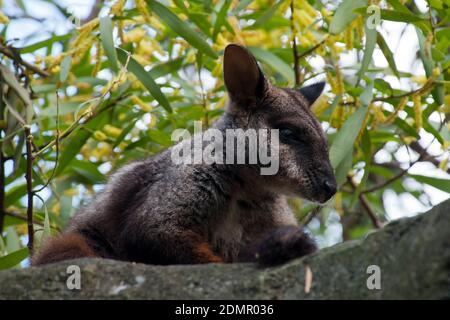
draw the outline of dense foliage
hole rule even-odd
[[[79,206],[88,201],[104,182],[107,174],[125,162],[154,154],[172,144],[170,136],[175,128],[193,129],[193,121],[200,120],[207,126],[222,113],[227,99],[222,78],[222,52],[227,43],[239,43],[249,47],[272,82],[279,86],[291,87],[326,79],[328,84],[326,92],[313,108],[327,132],[330,145],[330,156],[340,185],[338,194],[324,208],[312,210],[313,205],[292,198],[292,205],[300,221],[309,225],[324,242],[332,219],[342,227],[343,240],[360,237],[387,221],[384,193],[409,194],[428,206],[425,184],[449,192],[450,180],[410,173],[409,169],[418,162],[429,162],[442,172],[448,172],[449,143],[450,85],[450,0],[429,0],[424,12],[411,0],[349,0],[339,1],[317,0],[252,0],[237,1],[225,0],[163,1],[147,0],[96,2],[87,18],[79,22],[56,0],[47,0],[73,24],[68,33],[49,34],[44,41],[36,41],[33,34],[25,39],[17,39],[7,31],[14,22],[33,17],[21,0],[1,6],[0,76],[0,269],[14,266],[27,257],[28,234],[34,234],[35,248],[44,236],[61,231]],[[418,40],[417,62],[425,73],[399,70],[393,54],[397,44],[389,41],[383,28],[386,21],[395,21],[413,29]],[[385,57],[386,66],[376,65],[373,57],[377,50]],[[438,147],[439,153],[429,153],[431,143]],[[406,160],[396,156],[401,150],[409,155]],[[379,161],[376,155],[382,152],[386,161]],[[433,138],[425,144],[421,139],[426,135]],[[8,15],[12,5],[14,14]]]

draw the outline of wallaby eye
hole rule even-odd
[[[303,141],[301,137],[298,133],[298,132],[291,128],[287,127],[280,127],[279,130],[280,139],[286,143],[295,143],[299,144],[304,142]]]
[[[296,138],[296,134],[295,133],[292,129],[288,128],[280,128],[279,131],[280,137],[284,138],[285,139],[289,139],[291,140]]]

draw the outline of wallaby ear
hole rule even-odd
[[[325,82],[318,82],[311,85],[306,86],[299,89],[300,93],[306,98],[310,105],[311,106],[317,99],[321,94],[325,86]]]
[[[258,65],[256,60],[250,52],[244,47],[234,44],[230,44],[225,49],[223,66],[224,80],[231,99],[244,106],[254,103],[257,99],[262,97],[264,91],[265,79],[263,74]]]

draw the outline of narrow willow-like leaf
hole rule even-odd
[[[375,28],[369,28],[366,23],[365,28],[365,30],[366,38],[363,59],[361,64],[361,68],[358,74],[358,82],[365,73],[372,59],[373,53],[375,48],[377,37],[377,32]]]
[[[114,46],[113,31],[113,27],[111,19],[108,15],[100,19],[100,34],[102,45],[108,58],[109,65],[114,72],[117,73],[119,69],[118,70],[117,57],[116,50]]]
[[[169,112],[172,112],[172,109],[165,95],[161,91],[159,87],[156,83],[152,77],[149,72],[145,71],[145,69],[134,59],[130,57],[127,65],[127,69],[133,73],[142,83],[154,98],[158,101],[161,106]],[[121,49],[117,49],[117,52],[120,62],[125,65],[128,59],[128,55],[125,51]]]
[[[217,55],[207,42],[195,31],[191,28],[189,24],[183,21],[176,15],[159,2],[152,0],[147,0],[147,3],[150,9],[157,15],[176,33],[185,39],[188,43],[202,52],[206,54],[215,59],[218,57]]]
[[[445,192],[450,193],[450,179],[439,178],[431,177],[420,175],[409,174],[409,176],[413,178],[417,181],[421,183],[427,184],[432,186]]]
[[[61,82],[65,82],[69,74],[72,62],[72,59],[70,55],[67,55],[61,62],[60,69],[60,73],[59,78]]]
[[[336,11],[333,17],[329,27],[329,32],[332,34],[338,34],[344,31],[344,30],[353,20],[357,18],[358,14],[354,12],[354,9],[362,7],[367,6],[367,0],[344,0],[339,6]]]
[[[283,77],[291,83],[294,83],[294,73],[292,69],[288,64],[275,54],[271,52],[261,48],[257,47],[249,47],[249,49],[256,58],[261,61],[267,64],[277,72],[281,74]]]
[[[385,40],[382,35],[378,32],[377,33],[377,43],[384,55],[391,69],[398,79],[399,77],[400,79],[400,75],[396,66],[395,62],[394,57]]]
[[[227,16],[228,10],[232,2],[231,0],[224,0],[223,4],[220,9],[217,15],[217,17],[214,25],[213,36],[213,41],[216,41],[217,36],[220,31],[221,27],[223,26]]]
[[[0,270],[3,270],[11,268],[17,265],[21,262],[28,257],[28,248],[23,248],[19,250],[18,250],[0,258]]]

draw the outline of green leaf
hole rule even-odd
[[[378,32],[377,33],[377,43],[384,55],[391,69],[398,79],[399,77],[400,79],[400,75],[396,66],[395,62],[394,57],[385,40],[382,35]]]
[[[252,26],[253,27],[257,27],[265,24],[275,13],[278,9],[286,0],[281,0],[276,3],[276,4],[269,6],[269,9],[268,9],[256,20]]]
[[[105,16],[100,19],[100,35],[102,44],[108,59],[109,64],[112,70],[117,73],[119,69],[118,67],[116,50],[114,46],[113,31],[113,27],[111,18],[109,16]]]
[[[426,40],[422,30],[416,27],[416,31],[419,43],[419,55],[424,67],[427,78],[428,77],[432,76],[432,73],[435,66],[435,62],[433,60],[431,54],[426,53]],[[445,103],[444,102],[445,91],[443,85],[437,85],[433,88],[432,93],[433,97],[436,103],[440,105]],[[438,80],[443,80],[443,75],[441,74],[438,78]]]
[[[367,5],[367,0],[344,0],[339,6],[336,11],[333,17],[329,27],[329,32],[332,34],[338,34],[344,31],[347,26],[355,19],[357,18],[358,14],[354,12],[354,9],[362,7]]]
[[[6,192],[5,207],[8,207],[13,205],[23,197],[27,192],[27,187],[25,183],[13,187],[9,190]]]
[[[18,250],[0,258],[0,270],[3,270],[11,268],[17,265],[21,262],[28,257],[28,248],[23,248],[19,250]]]
[[[380,9],[381,15],[381,19],[385,20],[401,22],[411,22],[409,23],[428,20],[427,19],[419,15],[400,11],[390,10]]]
[[[60,68],[61,68],[60,74],[59,77],[61,82],[64,82],[67,78],[69,74],[72,62],[72,59],[70,55],[67,55],[61,62]]]
[[[232,2],[231,0],[224,0],[223,4],[220,9],[217,15],[216,20],[214,25],[213,36],[213,40],[215,43],[218,33],[219,33],[222,26],[223,26],[227,16],[228,10]]]
[[[17,48],[19,49],[21,54],[30,53],[31,53],[37,50],[51,45],[56,42],[64,41],[70,39],[72,35],[71,33],[67,34],[58,36],[54,36],[45,40],[20,48]]]
[[[267,64],[274,70],[281,74],[285,79],[289,81],[289,83],[294,83],[294,73],[292,68],[284,61],[279,57],[273,53],[264,49],[257,47],[250,47],[248,48],[255,57],[259,60]]]
[[[74,159],[71,164],[71,169],[79,174],[85,178],[89,180],[89,182],[93,184],[104,183],[105,181],[105,176],[98,171],[98,166],[93,163],[89,162],[82,161],[75,159]]]
[[[241,0],[235,8],[234,11],[236,14],[240,12],[242,10],[246,8],[253,0]]]
[[[358,74],[358,83],[361,78],[365,73],[372,59],[373,53],[375,48],[377,37],[377,33],[376,28],[369,28],[366,23],[365,26],[365,30],[366,38],[363,59],[361,64],[361,68]]]
[[[185,22],[178,18],[178,16],[173,13],[167,8],[159,2],[152,0],[147,0],[147,3],[150,9],[157,15],[176,33],[185,39],[188,43],[202,52],[206,54],[215,59],[219,57],[217,55],[214,51],[204,39]]]
[[[363,105],[364,106],[368,106],[370,103],[372,99],[373,95],[373,86],[374,86],[373,82],[372,82],[367,85],[366,86],[364,90],[361,94],[360,96],[360,100]]]
[[[83,146],[92,134],[92,131],[101,126],[102,122],[104,122],[106,113],[104,113],[99,115],[91,120],[85,125],[89,130],[78,130],[71,134],[71,136],[64,141],[64,147],[62,151],[58,162],[58,166],[56,170],[56,176],[63,172],[63,171],[71,162],[79,152]]]
[[[40,242],[41,244],[43,240],[50,236],[51,236],[50,222],[48,210],[46,205],[45,202],[43,206],[44,208],[44,222],[43,231],[40,238]]]
[[[34,113],[29,93],[19,82],[11,71],[6,67],[0,64],[0,72],[1,76],[11,89],[16,93],[18,97],[22,100],[26,107],[26,118],[25,120],[28,125],[31,121]],[[10,106],[13,107],[15,106]],[[11,109],[14,110],[16,109]]]
[[[180,69],[183,65],[184,57],[179,57],[181,58],[174,59],[157,65],[153,67],[152,68],[149,72],[151,76],[155,79],[159,78],[160,77],[171,73],[175,71]]]
[[[165,95],[161,91],[159,87],[156,83],[152,77],[149,72],[145,71],[145,70],[137,61],[130,57],[128,62],[127,69],[135,75],[142,83],[150,93],[159,103],[164,109],[171,113],[172,109]],[[128,55],[126,51],[122,49],[117,49],[117,53],[120,61],[124,66],[127,63]]]
[[[419,175],[409,174],[409,176],[413,178],[417,181],[421,183],[427,184],[441,190],[445,192],[450,193],[450,179],[437,178]]]
[[[14,252],[20,249],[21,245],[20,239],[14,227],[8,227],[6,230],[6,251],[9,252]]]
[[[335,170],[335,174],[336,180],[338,186],[342,186],[347,180],[347,175],[353,164],[353,154],[352,152],[348,152],[343,159],[336,168]]]
[[[332,145],[330,149],[330,160],[332,167],[336,169],[343,159],[351,152],[353,148],[353,144],[359,132],[368,108],[366,107],[360,107],[349,117],[337,134]]]

